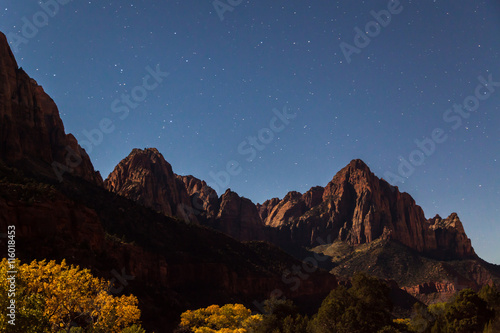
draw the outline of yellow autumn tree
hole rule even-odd
[[[84,331],[117,333],[128,327],[139,322],[140,312],[137,306],[138,300],[134,295],[117,297],[110,295],[107,291],[110,284],[105,280],[94,277],[88,269],[81,269],[77,266],[67,265],[64,259],[59,265],[54,261],[34,261],[29,264],[22,264],[16,259],[15,264],[15,297],[7,297],[11,286],[6,276],[13,276],[7,272],[12,269],[12,265],[4,258],[0,264],[0,306],[7,306],[11,300],[15,298],[16,308],[15,326],[8,323],[10,319],[3,310],[0,317],[0,331],[5,332],[69,332],[72,326],[81,327]]]
[[[212,305],[206,308],[202,308],[197,310],[188,310],[181,315],[181,320],[180,327],[191,329],[194,333],[250,333],[252,328],[262,321],[262,315],[252,315],[250,310],[246,308],[241,304],[227,304],[221,307],[217,305]]]

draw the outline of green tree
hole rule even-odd
[[[457,296],[448,306],[445,315],[447,332],[452,333],[457,333],[482,332],[485,326],[493,316],[493,312],[488,307],[488,303],[481,298],[477,293],[470,289],[463,289]]]
[[[297,308],[291,300],[282,300],[274,298],[264,301],[264,309],[265,313],[262,317],[262,321],[254,328],[254,333],[307,333],[308,318],[299,314]]]
[[[484,332],[487,333],[491,333],[500,332],[500,290],[495,286],[491,286],[487,285],[482,288],[478,294],[480,298],[487,302],[489,308],[494,314],[493,318],[490,321],[486,326]]]
[[[409,325],[412,331],[421,333],[426,332],[430,332],[432,327],[436,321],[435,317],[424,304],[420,303],[414,303],[411,319]]]
[[[390,289],[386,284],[374,278],[362,273],[357,273],[353,278],[352,283],[352,287],[348,289],[342,286],[335,289],[326,297],[311,324],[310,329],[315,333],[331,333],[329,332],[348,333],[376,332],[387,326],[394,326],[391,317],[391,313],[393,306],[389,297]]]

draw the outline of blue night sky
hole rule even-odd
[[[19,64],[36,80],[57,103],[66,129],[78,138],[104,177],[134,148],[157,147],[178,174],[190,174],[205,180],[221,193],[228,187],[255,202],[283,196],[292,189],[303,192],[316,185],[326,185],[338,170],[355,158],[362,158],[377,176],[385,178],[413,196],[429,218],[437,213],[444,217],[453,212],[458,213],[477,253],[486,260],[500,264],[500,254],[498,250],[500,186],[500,76],[499,61],[500,5],[497,1],[431,0],[391,2],[385,1],[255,1],[223,0],[218,2],[189,0],[177,1],[81,1],[55,0],[3,0],[0,9],[0,30],[7,35]],[[228,162],[238,173],[217,182],[211,176],[225,174]],[[113,123],[101,137],[97,131],[104,118]],[[83,144],[86,132],[93,134],[94,143]],[[374,13],[380,13],[379,24],[375,23]],[[282,119],[284,110],[293,117]],[[40,2],[47,4],[45,13]]]

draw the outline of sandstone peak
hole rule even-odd
[[[161,156],[163,157],[161,153],[159,152],[157,148],[151,147],[149,148],[143,148],[145,149],[135,148],[133,149],[130,155],[135,154],[145,154]]]
[[[367,170],[370,171],[369,167],[367,165],[363,160],[359,159],[354,159],[350,161],[350,163],[346,166],[355,169],[363,170]]]
[[[204,182],[192,176],[179,176],[174,174],[170,165],[155,148],[134,149],[130,155],[121,162],[106,181],[106,187],[110,190],[138,201],[167,215],[182,216],[176,206],[188,207],[194,214],[197,221],[212,227],[240,240],[258,239],[271,241],[282,246],[294,245],[310,247],[315,245],[319,237],[342,241],[354,246],[372,242],[380,238],[389,238],[420,252],[441,258],[474,257],[474,252],[457,215],[453,214],[445,220],[438,216],[427,221],[423,211],[409,194],[396,191],[385,181],[376,177],[362,160],[354,159],[336,174],[326,187],[316,186],[304,193],[290,191],[282,199],[274,198],[257,205],[228,188],[220,197]]]
[[[148,148],[146,149],[133,149],[131,153],[117,165],[113,171],[108,177],[104,183],[105,187],[110,191],[129,198],[166,215],[175,216],[188,221],[196,221],[196,217],[189,212],[191,205],[190,198],[182,181],[178,179],[172,170],[171,166],[156,148]]]
[[[443,229],[447,229],[452,228],[456,229],[461,232],[464,230],[463,225],[457,213],[453,212],[448,217],[444,219],[437,215],[433,218],[429,220],[430,224],[431,224],[431,228],[436,229],[440,228]]]
[[[338,183],[346,182],[357,183],[368,183],[373,182],[376,177],[371,171],[369,167],[360,159],[354,159],[352,161],[339,171],[335,175],[331,182]]]

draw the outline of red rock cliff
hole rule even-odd
[[[318,245],[319,240],[340,240],[352,245],[369,243],[381,237],[393,239],[417,251],[441,259],[464,258],[476,258],[475,253],[456,214],[445,220],[438,217],[427,221],[422,210],[409,194],[401,192],[373,174],[362,160],[354,160],[336,174],[326,187],[315,186],[303,194],[294,191],[290,192],[282,199],[274,198],[258,206],[228,189],[217,201],[217,194],[201,180],[191,176],[176,176],[169,165],[154,148],[144,151],[134,150],[131,155],[120,163],[105,183],[109,190],[128,197],[168,215],[179,215],[174,207],[181,205],[191,212],[189,218],[214,228],[240,240],[267,240],[283,246],[295,245],[310,247]]]
[[[105,188],[112,192],[123,196],[133,200],[147,207],[149,207],[168,216],[175,216],[187,221],[193,222],[197,221],[196,217],[192,212],[192,204],[183,182],[176,177],[172,170],[171,166],[155,148],[143,149],[145,150],[134,149],[129,156],[120,162],[104,182]]]
[[[438,218],[427,221],[421,208],[409,194],[400,192],[385,181],[376,177],[362,160],[354,160],[337,173],[325,188],[314,187],[303,195],[296,192],[290,192],[281,200],[274,199],[266,202],[259,208],[260,215],[266,225],[279,229],[277,243],[291,242],[306,246],[314,246],[318,237],[342,240],[352,245],[357,245],[371,242],[381,237],[388,237],[422,253],[426,253],[442,258],[476,258],[475,253],[456,214],[445,220]]]
[[[190,175],[188,176],[183,176],[175,175],[184,185],[191,200],[190,201],[193,209],[193,213],[198,216],[202,216],[205,220],[213,222],[217,216],[219,209],[219,199],[217,193],[203,181]]]
[[[102,185],[102,179],[99,173],[95,171],[86,151],[80,147],[73,135],[65,133],[64,127],[55,103],[34,80],[29,77],[23,70],[19,68],[4,34],[0,33],[0,158],[8,162],[36,172],[42,173],[50,177],[58,177],[69,171],[74,175],[78,176],[98,185]],[[53,166],[57,167],[55,172]]]
[[[220,209],[215,222],[215,228],[239,240],[260,240],[265,238],[264,231],[264,225],[259,216],[257,208],[249,199],[242,197],[228,189],[221,197]]]

